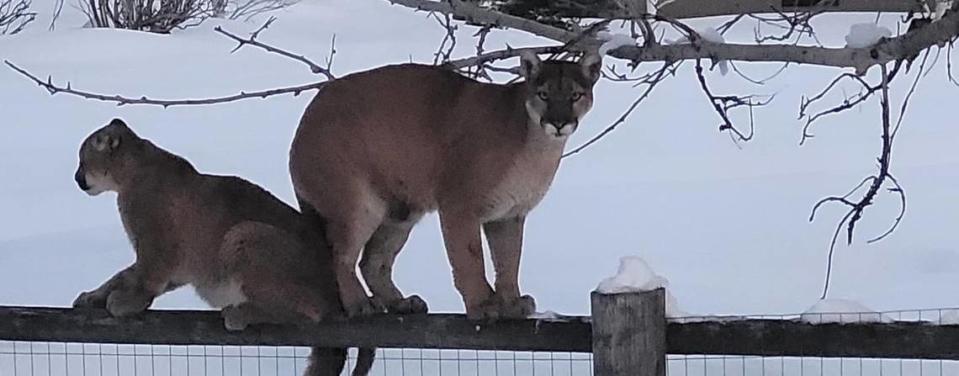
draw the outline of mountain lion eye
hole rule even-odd
[[[549,97],[547,92],[538,92],[537,95],[539,98],[540,99],[544,101],[547,101]]]
[[[577,101],[581,99],[582,98],[584,94],[580,92],[574,92],[571,97],[572,101]]]

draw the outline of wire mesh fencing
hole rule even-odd
[[[678,376],[959,376],[959,308],[872,312],[826,312],[786,315],[718,316],[670,318],[667,333],[666,375]],[[208,376],[298,376],[304,373],[310,351],[307,347],[271,346],[246,346],[262,342],[264,338],[252,333],[239,337],[215,330],[220,324],[214,314],[152,313],[134,325],[68,310],[7,308],[7,319],[0,320],[0,338],[18,338],[22,341],[0,341],[0,376],[120,376]],[[339,334],[347,337],[380,336],[406,347],[447,347],[436,341],[458,336],[457,343],[472,343],[473,348],[501,348],[551,350],[547,351],[506,351],[379,348],[371,375],[570,375],[593,375],[595,362],[590,352],[590,321],[585,317],[562,323],[537,320],[483,326],[443,315],[414,319],[361,324]],[[209,345],[121,344],[97,342],[151,342],[150,337],[161,343],[221,343],[241,343],[245,346]],[[352,349],[345,374],[354,366],[356,352]],[[62,342],[63,331],[76,340],[92,343]],[[390,325],[408,325],[403,331]],[[287,331],[294,340],[297,331]],[[522,340],[525,347],[515,347]]]
[[[808,347],[800,354],[783,354],[772,356],[698,354],[667,355],[668,376],[959,376],[959,361],[944,359],[908,359],[865,357],[823,357],[819,347]],[[821,312],[797,314],[774,314],[731,316],[692,316],[669,319],[671,323],[726,322],[739,322],[753,320],[770,320],[785,323],[796,321],[815,325],[828,324],[910,324],[939,326],[946,325],[959,325],[959,308],[935,308],[929,309],[898,310],[875,312]],[[861,343],[848,345],[854,347],[869,345]],[[768,354],[768,349],[759,349],[764,353]],[[763,342],[758,337],[756,342]]]
[[[306,366],[310,348],[298,347],[238,346],[189,346],[16,342],[0,342],[0,376],[222,376],[301,376]],[[871,358],[778,357],[704,355],[669,355],[667,359],[667,376],[959,376],[959,362],[946,360],[881,359]],[[503,375],[582,376],[593,375],[591,355],[587,353],[569,353],[414,349],[379,349],[371,375],[450,375]],[[344,375],[348,375],[355,359],[355,350],[351,352]]]
[[[693,355],[669,355],[667,362],[668,376],[852,376],[856,375],[867,376],[954,376],[959,375],[959,362],[942,360],[898,359],[857,358],[791,357],[725,356]]]
[[[305,347],[235,346],[189,346],[23,342],[0,341],[0,376],[193,376],[301,376],[305,370],[310,349]],[[476,375],[520,375],[567,376],[592,374],[591,356],[587,353],[530,352],[420,349],[379,349],[370,375],[434,375],[441,376]],[[348,375],[354,364],[356,352],[351,349],[347,366],[343,374]]]

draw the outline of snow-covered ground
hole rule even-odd
[[[757,138],[740,149],[716,129],[719,122],[688,67],[662,85],[628,122],[592,148],[563,162],[553,188],[528,222],[521,274],[523,291],[536,297],[539,311],[587,314],[590,291],[617,266],[620,256],[638,254],[670,281],[670,290],[685,310],[696,314],[799,313],[816,303],[820,293],[829,238],[843,208],[825,207],[814,224],[806,221],[813,202],[826,195],[842,193],[872,171],[878,151],[878,104],[872,101],[859,110],[822,120],[814,130],[817,137],[799,148],[800,122],[795,119],[800,96],[816,93],[839,71],[813,67],[793,67],[764,87],[751,87],[735,75],[709,74],[717,93],[777,93],[775,104],[757,111]],[[201,107],[118,106],[61,95],[51,96],[5,66],[0,71],[0,293],[0,304],[66,306],[80,290],[92,288],[133,259],[112,200],[107,196],[89,198],[71,181],[79,143],[90,131],[120,116],[142,135],[192,161],[201,171],[245,176],[293,203],[286,165],[288,148],[298,119],[313,93]],[[959,131],[951,110],[938,104],[959,93],[945,78],[943,56],[937,69],[921,83],[896,143],[893,168],[908,194],[908,212],[902,225],[889,239],[867,246],[865,240],[888,227],[898,208],[895,196],[882,196],[858,227],[855,245],[837,248],[831,296],[849,298],[877,310],[959,306],[959,255],[953,234],[959,222],[959,202],[956,198]],[[320,80],[298,63],[248,47],[230,55],[234,43],[212,31],[215,22],[169,35],[79,28],[81,15],[68,7],[56,31],[46,31],[46,13],[53,3],[35,1],[42,18],[20,36],[0,36],[0,57],[43,77],[93,91],[164,98],[205,97]],[[277,14],[278,20],[260,39],[322,62],[336,33],[334,72],[340,75],[390,63],[431,61],[443,31],[423,14],[376,0],[308,0]],[[418,226],[397,264],[395,279],[402,290],[423,295],[434,311],[462,312],[462,302],[453,287],[435,216],[429,216]],[[602,81],[596,89],[596,106],[570,144],[579,144],[613,121],[639,92],[627,86]],[[850,24],[873,20],[870,15],[823,18],[819,22],[821,39],[829,45],[842,46]],[[521,33],[499,31],[492,34],[486,48],[530,45],[538,41]],[[203,307],[190,290],[183,290],[158,299],[157,308]],[[218,22],[237,34],[253,31],[260,23]],[[739,64],[750,73],[761,77],[779,66]],[[727,41],[751,41],[750,30],[725,35]],[[457,56],[473,52],[464,28]],[[894,96],[900,99],[908,85],[906,79],[895,83]],[[695,25],[704,29],[717,25],[705,21]]]

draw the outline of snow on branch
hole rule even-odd
[[[693,38],[691,43],[666,45],[657,43],[640,46],[622,46],[609,52],[611,56],[637,63],[641,62],[707,59],[760,62],[787,62],[825,66],[854,68],[860,73],[872,66],[896,60],[910,59],[931,46],[948,44],[959,35],[959,1],[953,5],[951,10],[938,20],[894,38],[887,38],[872,46],[856,48],[850,47],[834,48],[777,44],[745,44],[719,43]],[[419,10],[448,14],[475,23],[519,30],[564,43],[577,38],[578,33],[488,9],[460,0],[443,1],[421,0],[387,0],[392,3]],[[680,25],[685,25],[677,20],[655,15],[645,15],[643,18]],[[590,38],[583,43],[597,45],[601,43],[594,38]]]
[[[485,9],[472,3],[461,0],[432,1],[428,0],[387,0],[391,3],[422,11],[432,12],[454,16],[455,19],[462,19],[468,22],[484,25],[493,25],[525,31],[537,35],[550,39],[563,42],[576,38],[577,33],[523,18]]]

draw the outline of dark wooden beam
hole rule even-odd
[[[227,332],[217,311],[150,311],[136,318],[116,319],[99,310],[77,310],[58,308],[0,306],[0,340],[19,341],[192,345],[327,346],[332,347],[357,346],[403,348],[437,348],[526,351],[591,352],[592,328],[587,317],[569,317],[564,321],[514,320],[485,323],[470,322],[463,315],[441,314],[398,316],[380,316],[340,322],[327,322],[302,327],[284,326],[268,326],[254,327],[242,332]],[[840,357],[858,357],[959,360],[959,326],[940,326],[917,323],[865,324],[813,324],[784,320],[728,320],[719,322],[669,323],[666,334],[668,354]]]
[[[667,347],[670,354],[710,354],[776,356],[900,358],[913,359],[959,359],[959,326],[944,326],[916,323],[811,324],[786,320],[742,320],[738,321],[670,324],[667,333]]]
[[[121,319],[110,317],[104,310],[75,310],[62,308],[0,307],[0,340],[105,343],[182,345],[233,345],[358,347],[429,348],[571,352],[591,352],[591,326],[579,318],[561,322],[530,320],[506,320],[489,323],[469,321],[464,315],[442,314],[398,316],[385,315],[340,322],[327,322],[299,327],[268,325],[253,327],[241,332],[230,332],[225,329],[219,313],[214,311],[149,311],[137,317]]]

